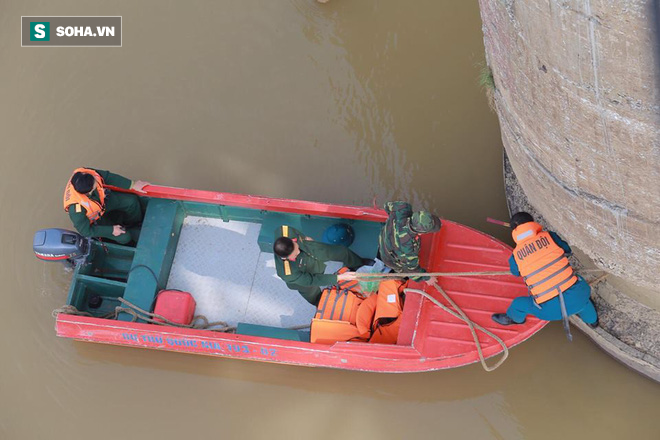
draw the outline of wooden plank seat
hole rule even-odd
[[[148,204],[139,240],[127,282],[123,298],[133,304],[145,310],[152,311],[154,299],[158,291],[165,288],[176,248],[184,216],[183,210],[178,202],[172,200],[158,199],[151,199]],[[118,319],[122,321],[132,321],[133,315],[126,313],[120,313]]]

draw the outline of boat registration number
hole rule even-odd
[[[243,344],[236,344],[191,338],[185,338],[167,337],[159,335],[149,334],[141,334],[129,332],[125,332],[121,334],[124,341],[132,343],[138,343],[144,346],[156,348],[179,348],[188,351],[185,349],[194,349],[191,351],[200,351],[219,352],[235,354],[252,355],[257,355],[275,358],[278,354],[276,349],[264,346]]]

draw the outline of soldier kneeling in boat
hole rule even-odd
[[[379,236],[379,258],[390,268],[396,272],[427,272],[419,266],[420,234],[436,232],[441,228],[441,219],[427,211],[412,211],[412,207],[409,203],[400,201],[386,202],[384,208],[389,216]],[[414,277],[412,281],[425,281],[430,284],[436,281],[434,277]]]
[[[107,238],[121,244],[136,242],[139,235],[139,225],[143,219],[143,211],[137,195],[110,190],[109,187],[113,187],[141,192],[148,183],[139,180],[134,182],[122,176],[105,171],[88,168],[77,168],[74,172],[65,189],[63,205],[77,231],[85,237]]]
[[[547,321],[560,320],[564,319],[567,327],[567,317],[576,314],[587,324],[593,328],[598,325],[597,312],[590,298],[590,286],[582,277],[575,274],[566,256],[572,253],[570,246],[554,232],[544,230],[540,224],[535,222],[532,216],[525,212],[519,212],[511,218],[512,235],[516,245],[509,260],[511,273],[516,276],[522,276],[529,290],[529,296],[515,298],[505,313],[492,314],[492,319],[500,325],[523,324],[528,314]]]
[[[273,245],[277,275],[287,284],[290,289],[296,290],[311,304],[318,305],[321,295],[321,286],[328,286],[335,285],[339,281],[356,279],[355,272],[347,272],[340,274],[325,274],[325,263],[329,261],[338,261],[353,271],[367,262],[345,246],[329,244],[314,241],[310,238],[303,235],[294,228],[285,225],[277,228],[274,236],[277,237]]]

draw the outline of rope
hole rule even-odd
[[[445,306],[429,294],[421,290],[407,288],[403,291],[408,292],[416,293],[428,299],[436,305],[444,310],[456,318],[461,320],[467,324],[472,334],[477,350],[481,364],[485,371],[490,372],[500,367],[507,358],[509,353],[508,348],[504,342],[496,335],[483,327],[471,321],[465,314],[437,283],[432,284],[453,307],[457,311],[455,312]],[[492,366],[488,366],[485,361],[480,342],[477,334],[475,328],[480,330],[495,340],[503,349],[502,357]]]
[[[458,313],[458,314],[451,310],[427,293],[421,290],[405,288],[405,292],[411,292],[419,294],[428,299],[436,305],[455,317],[466,323],[469,327],[477,349],[480,361],[484,369],[488,372],[492,371],[501,366],[508,356],[508,348],[502,340],[490,331],[471,321],[465,314],[437,283],[432,284],[453,307]],[[477,328],[491,337],[503,348],[503,353],[501,359],[491,367],[486,364],[479,339],[474,328]],[[610,274],[606,273],[589,282],[590,287],[605,279]],[[493,275],[498,274],[495,272],[475,272],[471,273],[467,272],[457,274],[486,275]],[[579,272],[602,272],[601,270],[595,269],[587,269]],[[427,273],[426,276],[443,276],[438,273]],[[398,274],[396,275],[415,276],[420,276],[417,274]],[[510,274],[510,272],[506,272],[505,274]],[[455,274],[451,275],[460,276]]]
[[[356,279],[372,280],[381,278],[430,277],[437,277],[444,276],[448,277],[453,276],[503,276],[508,275],[513,276],[510,271],[483,271],[479,272],[421,272],[399,273],[355,273]],[[600,269],[587,269],[578,271],[581,273],[602,272]]]
[[[51,317],[56,318],[59,313],[65,314],[83,316],[92,316],[92,314],[87,312],[81,311],[78,310],[75,306],[69,305],[65,305],[52,311]]]
[[[421,272],[399,273],[356,273],[356,278],[360,279],[362,278],[367,279],[382,278],[423,277],[453,276],[490,276],[513,275],[508,271],[486,271],[482,272]]]
[[[222,321],[210,322],[208,320],[204,315],[197,315],[193,317],[191,324],[182,324],[171,321],[163,316],[146,311],[128,301],[123,298],[119,297],[118,300],[127,307],[116,307],[115,312],[116,316],[120,312],[125,312],[131,314],[134,322],[138,319],[157,325],[166,325],[183,328],[202,329],[206,329],[212,331],[227,332],[235,330],[236,326],[230,326],[226,323]],[[222,328],[214,329],[208,327],[216,327],[219,326]],[[201,321],[203,324],[197,324],[197,321]]]
[[[200,329],[222,332],[229,332],[237,330],[235,326],[230,326],[225,322],[221,321],[211,322],[203,315],[197,315],[193,317],[191,324],[187,325],[174,322],[160,315],[146,311],[119,296],[118,300],[127,307],[116,307],[114,311],[102,316],[103,319],[113,319],[123,312],[132,315],[131,322],[135,322],[139,319],[157,325],[165,325],[183,328]],[[90,313],[78,310],[75,306],[66,305],[52,311],[52,315],[55,319],[59,313],[72,315],[87,316],[91,317],[95,316]],[[304,324],[287,328],[293,330],[299,330],[309,328],[311,324]],[[223,326],[220,328],[209,328],[209,327]]]
[[[88,312],[78,310],[75,306],[69,305],[65,305],[61,307],[52,311],[51,315],[55,318],[61,313],[64,314],[83,316],[94,317],[94,315]],[[111,318],[116,316],[115,312],[111,312],[107,314],[100,317],[104,319]]]
[[[198,315],[194,317],[190,325],[173,322],[163,316],[153,313],[148,312],[120,297],[117,300],[128,307],[116,307],[114,311],[102,316],[103,319],[114,319],[122,312],[132,315],[132,323],[140,319],[153,324],[162,325],[166,325],[184,328],[201,329],[206,329],[211,331],[228,332],[237,329],[233,326],[230,326],[223,321],[211,322],[203,315]],[[59,313],[82,316],[94,317],[91,313],[78,310],[75,306],[69,305],[65,305],[57,309],[53,310],[52,315],[55,319]],[[222,326],[221,328],[213,329],[208,327]],[[197,324],[197,321],[202,321],[202,324]],[[156,319],[163,320],[158,322]]]

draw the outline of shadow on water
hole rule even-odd
[[[458,369],[425,373],[393,374],[370,373],[265,363],[245,360],[216,358],[150,350],[141,350],[128,347],[107,346],[78,342],[74,342],[77,354],[93,362],[116,364],[126,367],[203,375],[212,379],[236,380],[295,389],[309,392],[368,397],[380,399],[403,400],[421,402],[450,401],[481,396],[498,390],[497,380],[493,380],[493,375],[489,375],[476,365]]]
[[[368,397],[376,399],[422,402],[439,402],[460,401],[496,393],[518,395],[518,388],[543,373],[546,365],[552,362],[555,356],[579,356],[575,353],[597,352],[582,335],[578,335],[576,344],[568,344],[562,336],[561,325],[549,326],[532,340],[512,349],[509,358],[502,367],[491,373],[485,372],[479,364],[448,370],[423,373],[389,374],[359,372],[264,363],[252,361],[195,356],[178,353],[76,342],[72,343],[78,355],[93,363],[120,365],[124,367],[199,375],[212,379],[233,380],[290,388],[309,392]],[[575,366],[574,371],[577,376],[589,368],[593,361]],[[603,361],[607,363],[609,359],[603,357]]]

